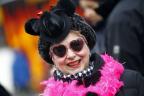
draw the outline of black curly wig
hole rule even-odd
[[[27,21],[25,25],[25,29],[28,34],[35,35],[39,36],[39,44],[38,49],[41,56],[47,63],[52,64],[53,64],[53,62],[49,54],[49,50],[51,45],[55,43],[58,43],[65,39],[65,37],[69,34],[70,30],[72,30],[79,31],[86,39],[88,43],[88,48],[89,46],[90,50],[94,47],[96,41],[96,37],[95,32],[84,20],[84,19],[79,16],[73,12],[75,12],[75,7],[73,3],[69,0],[60,0],[56,6],[49,12],[48,11],[44,12],[43,13],[40,17],[41,18],[33,18]]]

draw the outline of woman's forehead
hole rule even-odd
[[[70,32],[64,40],[59,43],[60,44],[66,44],[73,40],[77,39],[77,38],[81,37],[81,34],[79,33],[74,32]]]
[[[74,40],[82,36],[82,34],[80,34],[80,31],[75,31],[74,30],[70,31],[70,32],[65,38],[63,41],[53,44],[52,47],[53,45],[62,44],[66,44],[73,40]]]

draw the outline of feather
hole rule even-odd
[[[101,75],[100,79],[97,83],[93,84],[89,85],[91,86],[86,87],[82,85],[77,86],[77,81],[75,80],[69,83],[67,82],[57,81],[52,77],[47,81],[42,82],[42,84],[46,85],[46,87],[43,93],[42,92],[42,96],[84,96],[88,95],[97,96],[115,96],[115,95],[124,84],[123,81],[120,81],[120,77],[124,70],[122,64],[114,60],[112,57],[105,54],[106,55],[102,55],[103,60],[104,58],[105,63],[101,70],[100,71],[102,75]]]

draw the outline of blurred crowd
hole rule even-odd
[[[132,0],[79,0],[79,4],[82,9],[83,9],[84,13],[84,17],[87,21],[94,29],[97,35],[97,43],[95,47],[94,51],[97,51],[99,53],[106,53],[114,57],[119,61],[124,64],[124,67],[130,69],[138,71],[143,75],[144,75],[144,27],[143,28],[144,22],[144,1],[142,0],[136,0],[138,1]]]
[[[24,27],[25,21],[32,16],[38,17],[40,11],[48,10],[52,8],[56,4],[57,0],[9,0],[9,2],[5,2],[2,0],[4,2],[0,2],[0,84],[5,90],[0,91],[0,96],[36,96],[40,93],[43,88],[40,84],[41,81],[48,78],[51,73],[51,66],[43,61],[38,54],[36,41],[38,37],[32,38],[24,32]],[[123,64],[125,68],[135,70],[139,72],[144,76],[144,9],[144,0],[72,0],[77,7],[77,13],[83,17],[91,26],[95,30],[96,34],[96,45],[92,51],[92,52],[96,52],[100,54],[107,54],[111,55]],[[5,93],[7,95],[1,95]]]

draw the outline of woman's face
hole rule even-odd
[[[85,38],[81,35],[75,32],[70,32],[68,36],[61,42],[57,44],[52,45],[51,48],[51,53],[52,59],[57,69],[58,69],[65,74],[74,74],[83,70],[88,66],[89,62],[90,51],[86,43],[87,42]],[[62,54],[58,54],[62,56],[61,57],[57,56],[58,55],[54,54],[58,52]],[[64,55],[63,52],[64,54],[64,49],[63,47],[65,46],[67,51],[66,51]],[[59,49],[59,50],[56,49],[60,48]],[[72,41],[74,40],[75,42]],[[82,46],[83,44],[83,48]]]

